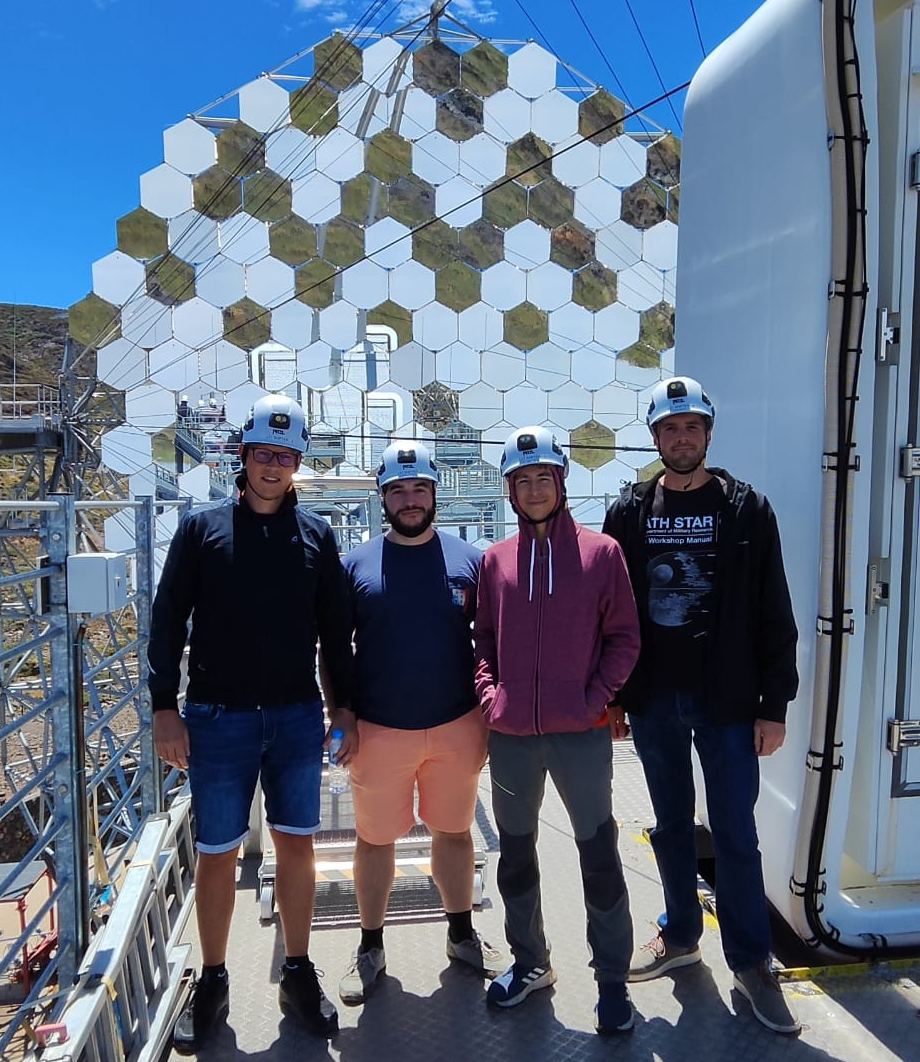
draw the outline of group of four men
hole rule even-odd
[[[386,967],[383,926],[394,875],[395,843],[420,817],[430,831],[432,872],[448,918],[446,953],[490,979],[487,1002],[508,1008],[555,981],[542,915],[536,833],[548,773],[569,814],[581,868],[590,958],[598,989],[594,1025],[601,1034],[627,1032],[635,1019],[626,985],[701,961],[702,910],[698,901],[691,741],[700,755],[718,869],[716,896],[724,952],[736,986],[768,1028],[791,1033],[799,1027],[769,966],[771,940],[754,816],[761,757],[782,746],[786,705],[796,696],[796,635],[775,518],[765,498],[723,470],[704,466],[716,410],[697,382],[678,376],[654,387],[647,419],[664,468],[653,480],[625,487],[599,535],[575,522],[566,505],[567,458],[546,427],[519,428],[506,441],[501,465],[520,532],[482,552],[434,527],[438,471],[423,443],[395,442],[386,448],[376,477],[390,531],[355,548],[340,565],[330,527],[297,505],[292,483],[308,441],[303,410],[287,397],[273,394],[256,402],[243,429],[239,498],[188,514],[173,539],[155,600],[149,654],[156,745],[163,760],[189,771],[198,851],[196,882],[202,972],[173,1036],[177,1050],[194,1053],[229,1006],[226,959],[238,847],[247,831],[250,804],[260,774],[277,860],[276,892],[286,951],[279,987],[281,1006],[320,1035],[334,1034],[338,1018],[307,955],[314,894],[313,834],[319,829],[319,786],[326,729],[316,675],[316,638],[330,727],[345,733],[338,757],[351,771],[357,838],[354,872],[362,935],[338,992],[347,1005],[364,1002]],[[612,811],[612,739],[627,736],[627,711],[657,818],[651,835],[666,900],[656,936],[633,957],[632,924]],[[473,850],[471,835],[480,772],[488,754],[500,853],[497,876],[512,964],[472,928]],[[180,664],[192,613],[186,700],[179,712]]]

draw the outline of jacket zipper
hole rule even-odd
[[[538,598],[535,671],[534,688],[534,715],[533,719],[535,735],[542,733],[540,726],[540,664],[542,632],[543,607],[544,603],[543,584],[544,580],[543,571],[543,557],[538,553]]]

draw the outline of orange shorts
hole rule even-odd
[[[362,840],[375,845],[389,844],[403,836],[415,825],[414,796],[417,782],[419,818],[431,829],[451,833],[461,833],[469,829],[474,818],[479,778],[487,753],[487,731],[481,711],[478,706],[462,717],[434,728],[418,730],[398,730],[358,719],[359,753],[349,766],[357,833]]]

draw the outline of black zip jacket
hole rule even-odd
[[[784,723],[788,703],[795,698],[798,685],[796,662],[797,633],[783,563],[776,517],[766,497],[717,467],[706,470],[726,484],[726,505],[720,524],[715,574],[713,624],[708,640],[705,693],[716,720],[726,723],[760,718]],[[673,685],[671,676],[656,676],[661,664],[653,659],[649,634],[646,528],[659,476],[650,481],[626,486],[608,512],[603,530],[619,542],[625,554],[639,612],[642,647],[636,668],[620,693],[619,701],[629,713],[642,714],[655,677]]]
[[[277,513],[268,515],[255,513],[244,500],[229,500],[188,513],[182,520],[172,540],[153,604],[148,658],[153,710],[175,709],[180,682],[180,664],[186,640],[188,617],[192,616],[187,698],[245,708],[319,698],[315,670],[318,635],[337,705],[350,703],[351,643],[346,585],[333,534],[328,524],[299,506],[292,490]]]

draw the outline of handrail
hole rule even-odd
[[[27,1062],[90,1062],[90,1058],[99,1062],[152,1062],[161,1056],[184,994],[184,976],[191,945],[179,943],[194,901],[193,870],[194,853],[190,822],[190,795],[186,789],[167,814],[156,814],[147,820],[106,925],[96,935],[80,967],[75,987],[57,1003],[49,1021],[66,1025],[67,1041],[27,1055]]]
[[[0,1033],[0,1057],[20,1032],[24,1018],[34,1023],[50,1001],[39,994],[50,985],[68,986],[95,939],[85,931],[95,902],[122,889],[121,871],[127,860],[138,862],[137,847],[147,820],[164,804],[163,778],[154,753],[144,659],[154,585],[155,515],[165,504],[150,498],[123,502],[75,501],[71,495],[56,495],[42,501],[2,500],[0,511],[27,514],[15,536],[0,535],[0,583],[4,589],[3,644],[0,658],[0,770],[7,784],[0,820],[19,814],[35,838],[23,860],[46,859],[53,873],[52,901],[36,904],[12,952],[5,939],[0,964],[6,970],[18,961],[29,961],[29,943],[44,927],[40,919],[54,906],[58,948],[32,979],[32,987],[12,1023]],[[136,547],[131,550],[136,590],[129,596],[127,608],[135,613],[136,622],[129,622],[125,610],[89,621],[89,632],[98,631],[97,649],[76,637],[79,620],[67,611],[66,562],[76,549],[76,511],[131,509]],[[172,872],[171,894],[189,892],[193,854],[190,831],[182,827],[182,870]],[[93,881],[93,849],[101,853],[108,875]],[[93,819],[94,837],[87,836],[85,802],[100,809]],[[130,730],[118,730],[119,714],[137,712]],[[171,505],[181,511],[188,503],[182,498]],[[48,566],[38,566],[37,556],[48,556]],[[5,870],[0,886],[13,880]],[[175,900],[170,901],[169,919],[174,918]]]

